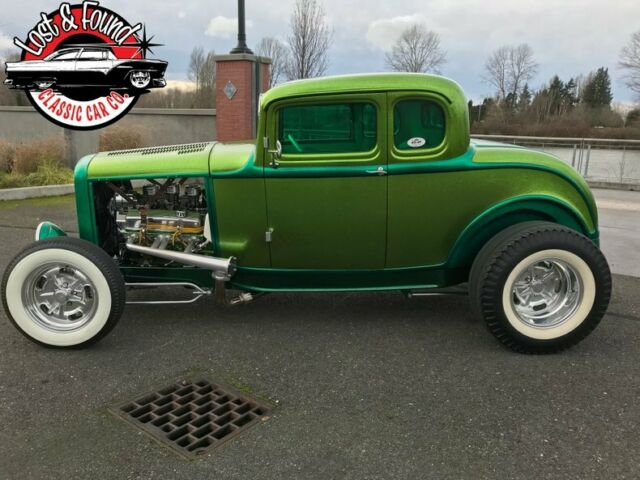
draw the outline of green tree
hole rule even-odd
[[[549,100],[548,113],[553,116],[561,114],[562,112],[563,103],[565,90],[565,86],[564,82],[560,79],[558,75],[555,75],[551,80],[548,88]]]
[[[574,78],[570,78],[570,79],[565,85],[565,89],[563,93],[564,100],[567,106],[571,109],[577,105],[578,101],[577,88],[577,84]]]
[[[525,84],[521,92],[518,101],[517,110],[520,112],[525,112],[529,107],[531,105],[532,97],[531,93],[529,89],[528,83]]]
[[[592,72],[588,77],[582,92],[582,97],[581,101],[589,107],[594,108],[610,107],[611,102],[613,98],[611,91],[611,80],[607,68],[601,67],[595,72]]]

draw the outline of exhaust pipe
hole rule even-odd
[[[185,253],[167,250],[161,250],[157,248],[151,248],[133,244],[127,243],[126,248],[131,251],[160,258],[198,267],[211,270],[215,273],[223,274],[230,277],[236,272],[236,257],[231,257],[226,259],[201,255]]]

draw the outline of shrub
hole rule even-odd
[[[0,173],[9,173],[11,170],[13,164],[15,152],[15,148],[9,143],[3,140],[0,140]]]
[[[99,151],[127,150],[144,147],[147,143],[143,131],[138,127],[132,126],[128,128],[121,126],[108,127],[100,136],[99,145]]]
[[[28,186],[26,180],[26,176],[22,175],[8,174],[0,174],[0,188],[15,188]]]
[[[59,166],[62,165],[64,157],[64,144],[63,139],[55,137],[48,137],[35,140],[31,142],[18,144],[15,148],[14,160],[10,170],[15,174],[29,174],[35,172],[39,166],[45,164],[50,165],[55,164]]]
[[[54,161],[44,161],[38,165],[36,171],[26,176],[26,180],[27,184],[35,186],[42,185],[56,185],[73,183],[73,173],[69,168],[61,166],[60,164]]]

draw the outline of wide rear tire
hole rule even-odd
[[[4,274],[1,287],[2,303],[9,319],[20,332],[33,342],[49,347],[62,348],[79,348],[95,343],[113,329],[123,312],[125,304],[125,282],[115,262],[101,249],[92,243],[79,239],[67,237],[58,237],[35,242],[24,249],[11,261]]]
[[[584,235],[560,225],[544,222],[526,222],[506,229],[486,244],[476,257],[469,279],[472,307],[485,321],[490,331],[501,343],[515,351],[523,353],[551,353],[560,351],[578,343],[593,331],[605,314],[611,296],[611,277],[609,267],[603,253]]]

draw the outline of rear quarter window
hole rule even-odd
[[[446,131],[444,110],[439,104],[431,100],[419,99],[406,99],[396,103],[394,107],[394,123],[393,130],[395,147],[399,150],[406,150],[429,149],[439,146],[444,140]]]

